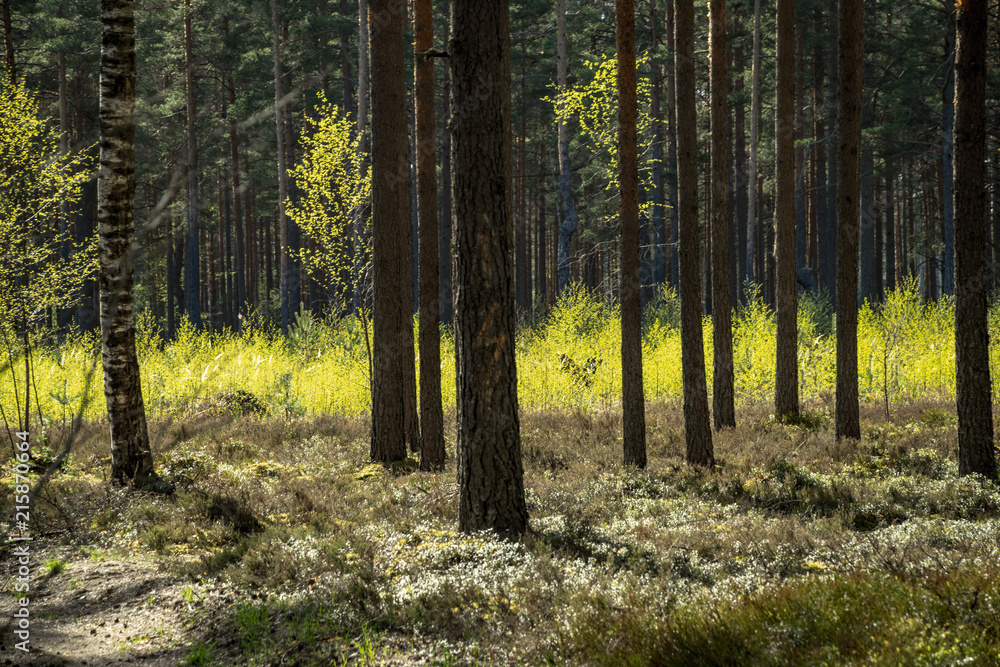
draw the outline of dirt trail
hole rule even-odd
[[[36,542],[31,545],[32,567],[30,601],[30,654],[14,649],[16,639],[12,616],[16,603],[11,583],[17,563],[8,547],[0,551],[9,568],[0,605],[0,665],[54,665],[70,667],[118,664],[137,664],[160,667],[177,666],[205,634],[204,630],[193,627],[196,607],[203,609],[210,604],[226,604],[216,591],[206,592],[197,585],[189,587],[184,579],[158,570],[154,563],[140,560],[133,562],[89,558],[68,547],[55,547]],[[53,577],[42,574],[46,569],[42,564],[54,556],[66,562],[65,568]],[[194,603],[185,600],[185,593]]]

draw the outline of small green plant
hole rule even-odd
[[[267,608],[263,603],[259,605],[251,603],[239,603],[234,609],[234,620],[240,636],[240,645],[242,649],[250,653],[256,653],[261,650],[270,630],[270,618]]]
[[[189,583],[182,588],[181,593],[181,597],[186,603],[191,604],[195,602],[197,598],[193,588]]]
[[[192,647],[185,659],[185,664],[196,666],[204,666],[211,665],[215,659],[215,651],[212,643],[199,642],[196,646]]]
[[[48,577],[56,576],[65,570],[68,564],[68,562],[57,557],[52,557],[44,562],[44,566],[47,570]]]

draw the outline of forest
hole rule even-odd
[[[83,666],[127,662],[148,665],[1000,665],[1000,481],[992,380],[1000,371],[1000,10],[997,0],[448,0],[1,0],[4,49],[0,86],[0,504],[6,525],[1,623],[4,664]]]

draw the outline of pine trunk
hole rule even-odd
[[[569,151],[569,138],[565,121],[558,119],[558,140],[560,183],[560,196],[562,211],[562,219],[559,226],[558,257],[558,295],[562,296],[564,289],[571,283],[571,243],[576,232],[579,222],[572,196],[572,187]],[[559,94],[564,94],[567,90],[567,49],[565,0],[556,0],[557,38],[557,82]],[[557,108],[562,111],[564,105],[560,101]]]
[[[403,42],[403,24],[407,9],[403,0],[371,0],[372,125],[372,199],[374,320],[372,398],[371,459],[382,463],[406,458],[407,423],[404,403],[407,389],[405,355],[413,356],[412,336],[408,347],[405,329],[411,326],[411,269],[409,172]]]
[[[453,82],[452,115],[452,175],[455,240],[455,327],[457,372],[459,531],[471,532],[488,529],[517,535],[528,529],[528,517],[524,493],[519,425],[515,355],[516,313],[512,265],[510,72],[508,4],[500,0],[453,0],[451,62]]]
[[[196,127],[196,111],[192,19],[193,11],[190,0],[185,0],[184,31],[185,73],[187,117],[187,231],[185,249],[184,278],[185,314],[192,325],[197,329],[201,329],[201,302],[199,260],[200,256],[198,218],[198,153]]]
[[[642,370],[642,339],[638,181],[635,18],[633,0],[616,0],[616,20],[618,115],[619,215],[621,233],[621,305],[624,463],[642,468],[646,465],[645,421]]]
[[[729,229],[729,171],[731,146],[727,70],[727,13],[725,0],[709,0],[710,22],[709,50],[710,54],[711,136],[711,223],[713,242],[710,260],[713,266],[712,278],[713,348],[714,354],[713,377],[713,419],[715,428],[735,427],[734,367],[732,337],[732,305],[731,301],[728,233]]]
[[[431,0],[416,0],[414,5],[415,119],[415,132],[417,147],[417,204],[419,235],[419,295],[420,409],[421,442],[420,469],[425,470],[443,469],[445,457],[441,387],[439,312],[439,242],[435,148],[434,81],[433,58],[424,54],[433,47],[433,9]]]
[[[957,285],[955,306],[956,346],[956,378],[958,421],[959,475],[977,473],[997,480],[997,466],[993,433],[987,302],[989,283],[986,250],[987,235],[984,167],[986,130],[986,52],[987,0],[963,0],[957,8],[957,39],[955,69],[956,100],[955,107],[955,175],[955,218],[964,222],[956,228],[956,278]]]
[[[688,463],[711,468],[715,464],[709,415],[703,344],[701,287],[698,218],[697,128],[695,100],[694,17],[693,0],[675,0],[675,56],[677,107],[678,176],[679,260],[681,313],[683,404],[685,422],[686,456]]]
[[[836,439],[860,439],[857,350],[857,319],[859,222],[860,216],[860,153],[862,110],[862,78],[864,43],[864,5],[862,0],[841,0],[839,19],[839,49],[837,101],[838,105],[837,125],[838,139],[837,170],[837,249],[836,282],[837,311],[836,324],[837,348],[836,381]]]

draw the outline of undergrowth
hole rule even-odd
[[[260,321],[252,320],[244,333],[199,333],[184,325],[169,343],[148,317],[141,320],[138,345],[146,411],[153,416],[192,414],[215,410],[248,411],[286,417],[323,414],[358,416],[368,413],[370,399],[365,331],[360,320],[352,317],[329,323],[303,314],[285,338]],[[531,409],[615,409],[621,396],[620,321],[618,310],[581,289],[570,290],[544,321],[519,332],[517,342],[519,404]],[[859,390],[862,399],[890,411],[896,403],[927,399],[952,400],[955,392],[954,311],[950,298],[925,305],[911,282],[877,307],[866,306],[859,312],[858,337]],[[97,419],[105,414],[97,338],[77,335],[57,345],[42,345],[34,351],[35,394],[31,413],[47,427],[65,422],[86,402],[84,418]],[[775,323],[773,313],[758,299],[736,312],[734,320],[734,355],[737,401],[745,406],[768,400],[773,396]],[[679,308],[676,294],[664,287],[645,314],[643,353],[644,389],[648,400],[678,400],[681,394]],[[835,390],[835,343],[832,312],[822,295],[802,295],[798,316],[800,395],[804,401],[828,400]],[[441,361],[443,404],[455,405],[454,342],[448,327],[442,327]],[[11,415],[18,413],[13,387],[21,385],[23,364],[13,349],[15,382],[0,382],[0,399]],[[1000,306],[990,310],[991,362],[994,375],[1000,370]],[[712,373],[711,319],[706,317],[704,335],[709,387]],[[91,368],[95,371],[88,390],[85,382]]]
[[[521,418],[530,531],[514,540],[458,532],[453,430],[447,434],[450,469],[436,474],[415,471],[411,464],[386,469],[368,462],[367,420],[348,417],[258,417],[208,414],[155,418],[151,423],[157,470],[177,488],[171,497],[110,489],[107,484],[107,430],[99,423],[84,423],[74,453],[31,515],[38,530],[102,558],[147,558],[188,581],[177,603],[193,610],[184,640],[189,664],[246,665],[293,664],[569,665],[998,664],[1000,645],[1000,489],[993,481],[957,475],[955,414],[944,402],[897,403],[889,421],[879,405],[862,406],[863,440],[835,442],[828,417],[830,405],[813,402],[796,423],[779,423],[763,405],[739,408],[737,429],[716,433],[717,469],[710,473],[685,466],[682,417],[675,401],[656,401],[646,407],[650,463],[644,472],[621,467],[620,416],[607,410],[526,410]],[[221,608],[200,607],[205,589],[223,589],[231,603]],[[0,511],[13,511],[6,493]]]

